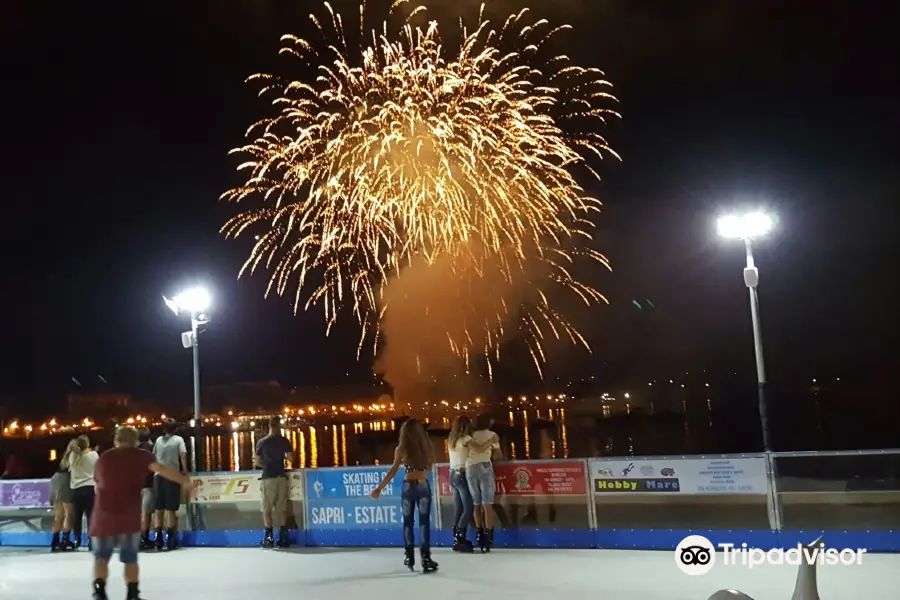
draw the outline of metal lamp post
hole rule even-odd
[[[766,387],[767,381],[764,362],[757,289],[759,278],[753,255],[752,240],[765,235],[772,230],[774,223],[771,217],[762,212],[753,212],[738,216],[729,216],[721,217],[718,222],[718,232],[723,237],[743,240],[746,248],[746,266],[743,272],[745,284],[749,291],[758,387],[758,400],[764,450],[768,452],[772,450],[768,419],[766,396]]]
[[[199,471],[202,467],[202,430],[201,407],[201,394],[199,360],[199,335],[201,331],[200,326],[209,323],[209,318],[206,312],[211,302],[210,294],[204,289],[199,287],[187,290],[177,295],[171,299],[164,297],[165,304],[177,315],[185,313],[190,314],[191,330],[183,333],[181,337],[183,347],[192,349],[193,363],[194,424],[195,436],[193,447],[193,471]]]
[[[772,217],[762,212],[752,212],[741,215],[732,215],[720,217],[718,221],[718,234],[725,238],[743,240],[746,251],[746,265],[743,272],[744,282],[748,289],[749,293],[758,389],[758,410],[760,421],[763,445],[766,457],[768,476],[770,482],[771,524],[774,530],[780,529],[782,521],[777,489],[777,479],[776,468],[772,454],[772,447],[767,406],[767,380],[764,360],[759,308],[758,291],[759,273],[754,261],[752,241],[766,235],[775,227]]]

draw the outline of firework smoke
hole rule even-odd
[[[484,357],[489,372],[505,336],[513,332],[525,338],[538,372],[545,361],[544,340],[550,336],[586,345],[585,340],[550,303],[551,293],[562,289],[589,304],[606,301],[599,292],[572,277],[572,263],[581,256],[609,268],[605,258],[588,247],[591,213],[599,211],[601,202],[587,195],[576,177],[596,174],[584,157],[615,156],[596,129],[612,111],[597,104],[613,100],[599,70],[575,66],[564,55],[538,62],[543,42],[566,27],[551,29],[545,20],[524,25],[525,10],[510,17],[498,31],[483,19],[450,50],[442,46],[436,22],[413,26],[425,8],[416,8],[394,28],[389,19],[363,43],[364,7],[360,7],[360,45],[349,44],[344,20],[327,5],[328,21],[311,17],[322,37],[317,43],[286,35],[286,51],[318,69],[315,82],[283,81],[271,75],[251,77],[266,84],[261,94],[273,94],[277,114],[250,127],[249,144],[236,150],[248,157],[240,168],[250,171],[246,183],[222,196],[235,202],[258,200],[223,226],[224,234],[236,237],[250,228],[260,237],[242,271],[263,265],[272,272],[268,291],[293,292],[295,310],[322,303],[329,328],[343,308],[349,308],[361,324],[360,351],[367,340],[378,350],[379,331],[387,334],[377,367],[396,387],[453,360]],[[406,0],[397,0],[391,14]]]

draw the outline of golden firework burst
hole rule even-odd
[[[569,26],[552,28],[545,19],[525,24],[527,9],[509,17],[498,31],[481,15],[474,31],[462,30],[459,44],[443,46],[436,22],[421,22],[425,7],[414,7],[405,18],[396,13],[408,0],[398,0],[378,30],[364,35],[365,7],[361,4],[359,39],[349,44],[343,20],[326,2],[327,20],[310,16],[321,37],[313,42],[287,35],[284,49],[317,71],[311,82],[285,80],[271,75],[254,75],[250,80],[264,83],[260,94],[272,96],[276,114],[249,127],[247,144],[233,151],[247,157],[239,169],[249,173],[244,184],[223,194],[223,199],[238,202],[241,209],[221,230],[231,238],[253,229],[259,239],[240,273],[263,266],[272,273],[268,290],[281,295],[293,290],[295,311],[322,303],[329,328],[348,304],[361,324],[360,349],[368,338],[377,344],[385,285],[413,261],[449,261],[450,271],[460,281],[496,276],[517,287],[534,286],[538,299],[525,307],[511,306],[502,294],[491,300],[493,318],[478,317],[478,332],[447,333],[450,349],[467,360],[474,353],[496,358],[504,325],[512,316],[521,325],[539,371],[544,360],[543,340],[547,333],[587,344],[566,319],[551,307],[546,290],[554,285],[576,293],[588,304],[605,300],[597,290],[574,278],[569,265],[580,255],[609,267],[605,257],[588,247],[592,214],[602,206],[579,183],[582,174],[596,177],[589,160],[615,155],[596,126],[617,113],[607,107],[615,100],[601,70],[574,65],[565,55],[542,60],[545,41]],[[536,262],[542,265],[540,278],[533,277]]]

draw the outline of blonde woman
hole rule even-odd
[[[73,523],[75,549],[80,548],[83,523],[85,517],[89,526],[95,495],[94,470],[99,454],[91,448],[89,439],[85,434],[75,439],[68,449],[63,459],[67,465],[70,473],[70,487],[72,491],[72,503],[74,508]],[[90,549],[90,539],[88,543]]]
[[[377,500],[385,486],[392,481],[401,466],[405,466],[406,472],[401,491],[401,506],[403,518],[403,533],[405,552],[404,563],[410,570],[414,570],[415,562],[414,552],[415,544],[415,515],[418,510],[421,544],[420,548],[423,572],[428,573],[436,571],[439,565],[431,558],[430,545],[430,522],[432,502],[432,495],[427,476],[434,463],[434,454],[430,439],[424,425],[416,419],[410,419],[403,424],[399,433],[399,443],[395,451],[393,463],[390,469],[370,496]]]
[[[453,494],[455,511],[453,523],[453,533],[454,539],[453,552],[471,553],[474,551],[473,544],[467,539],[466,532],[471,523],[474,509],[473,499],[466,476],[466,463],[470,451],[482,452],[491,448],[493,442],[489,441],[483,444],[479,444],[472,438],[473,428],[471,421],[466,415],[460,415],[454,419],[448,439],[448,451],[450,466],[450,483]]]
[[[56,473],[51,477],[50,486],[50,500],[53,510],[51,552],[66,551],[75,548],[70,538],[74,511],[72,503],[72,492],[70,484],[70,476],[69,467],[66,457],[70,454],[70,450],[75,444],[75,440],[71,440],[60,461]]]

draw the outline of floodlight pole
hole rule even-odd
[[[203,443],[201,411],[201,393],[199,359],[199,328],[200,322],[198,313],[194,310],[191,314],[191,325],[193,368],[194,419],[195,423],[194,432],[194,450],[193,455],[194,461],[193,470],[197,472],[201,471],[204,464],[203,459]]]
[[[767,380],[765,369],[760,321],[758,292],[757,288],[759,279],[758,270],[755,265],[752,248],[752,242],[749,237],[744,239],[746,251],[746,267],[744,273],[744,279],[749,291],[750,304],[758,387],[758,407],[761,424],[763,446],[766,452],[772,451],[767,406],[767,398],[766,394]]]

